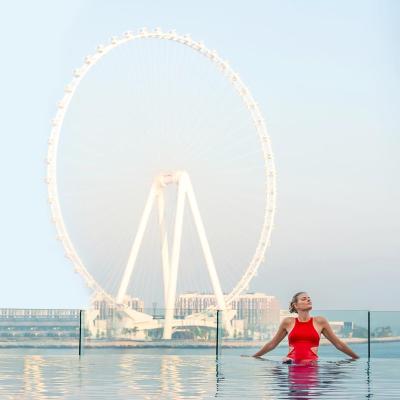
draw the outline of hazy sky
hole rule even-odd
[[[318,308],[367,309],[400,309],[400,298],[397,294],[400,277],[399,156],[400,54],[398,50],[400,6],[398,1],[249,1],[245,2],[219,1],[186,2],[180,1],[97,1],[18,1],[5,3],[0,16],[1,58],[0,124],[1,140],[1,227],[2,255],[0,287],[0,307],[85,307],[88,301],[88,292],[81,278],[76,275],[61,246],[55,239],[55,228],[51,223],[44,180],[46,155],[50,124],[65,85],[71,78],[73,69],[81,65],[83,57],[112,36],[142,27],[172,29],[204,41],[209,48],[215,48],[238,71],[258,102],[266,119],[276,161],[278,176],[278,191],[276,223],[266,261],[251,285],[251,289],[276,295],[285,307],[294,291],[308,290]]]

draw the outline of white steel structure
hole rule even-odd
[[[135,263],[154,202],[157,200],[158,208],[158,215],[161,238],[161,245],[165,304],[166,310],[163,339],[170,339],[172,332],[172,325],[176,296],[176,291],[182,232],[185,201],[186,196],[193,215],[194,222],[198,233],[206,264],[216,299],[218,309],[222,310],[226,309],[225,301],[205,231],[196,199],[189,176],[186,171],[175,171],[177,172],[161,174],[156,179],[151,188],[139,225],[138,229],[123,276],[116,299],[117,303],[122,303],[130,280],[132,275]],[[169,259],[169,253],[168,240],[165,225],[165,212],[164,189],[168,184],[176,184],[178,193],[175,220],[171,259]],[[229,324],[225,320],[225,326],[229,331]]]
[[[195,220],[212,285],[217,298],[219,308],[223,309],[246,289],[264,258],[265,252],[270,240],[274,217],[276,200],[276,182],[274,160],[265,123],[259,108],[248,89],[234,70],[216,52],[206,48],[202,42],[195,41],[186,35],[179,35],[175,31],[163,32],[158,28],[152,31],[144,28],[137,33],[127,32],[122,37],[112,37],[110,43],[98,46],[95,54],[86,57],[82,66],[75,70],[72,81],[66,86],[64,95],[58,104],[56,116],[52,121],[52,130],[48,141],[47,170],[48,199],[52,216],[57,232],[57,238],[61,241],[67,256],[75,266],[75,270],[83,276],[89,288],[104,295],[112,303],[121,303],[131,276],[137,254],[152,204],[157,198],[159,214],[159,224],[162,237],[162,253],[165,303],[169,311],[173,312],[179,256],[183,204],[186,195]],[[174,42],[187,47],[207,58],[228,80],[242,100],[250,115],[258,135],[264,161],[265,189],[265,198],[264,219],[258,242],[253,256],[244,273],[229,293],[223,297],[216,271],[189,178],[185,172],[175,172],[170,175],[161,174],[153,185],[142,217],[119,290],[117,298],[109,294],[91,275],[80,258],[66,229],[59,201],[57,181],[57,152],[61,130],[66,113],[78,86],[94,65],[114,49],[129,42],[150,39],[148,38]],[[171,260],[169,259],[167,238],[163,226],[163,201],[162,186],[175,182],[178,186],[178,203]],[[171,314],[166,318],[171,321]],[[171,328],[166,326],[167,331]]]

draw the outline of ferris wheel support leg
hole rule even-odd
[[[188,199],[195,223],[204,255],[209,275],[216,298],[218,310],[223,311],[223,324],[230,337],[233,332],[231,324],[227,317],[225,301],[216,269],[207,238],[206,234],[197,203],[191,183],[188,175],[185,172],[185,182],[187,186],[187,193]]]
[[[168,299],[168,290],[170,269],[169,260],[168,239],[165,227],[165,207],[164,194],[162,189],[159,189],[157,194],[158,210],[158,216],[159,224],[161,239],[161,251],[163,272],[164,290],[164,305],[166,306]]]
[[[151,188],[139,225],[139,226],[127,263],[116,299],[117,303],[121,304],[126,293],[127,289],[134,267],[135,263],[142,241],[143,237],[154,201],[156,193],[156,189],[154,183]]]
[[[178,188],[177,204],[174,229],[174,235],[172,247],[172,252],[170,269],[170,273],[167,298],[165,314],[164,326],[163,339],[171,339],[172,333],[172,324],[174,313],[178,268],[182,234],[182,229],[184,210],[186,186],[179,180]]]

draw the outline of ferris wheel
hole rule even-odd
[[[140,296],[150,287],[163,282],[154,292],[164,292],[164,304],[173,307],[178,291],[206,291],[211,287],[219,300],[218,307],[227,306],[247,288],[264,259],[273,226],[276,198],[275,166],[267,129],[259,107],[239,75],[214,51],[188,36],[169,31],[141,29],[138,33],[127,32],[122,37],[113,37],[108,44],[98,46],[95,53],[86,57],[82,66],[75,70],[72,81],[65,87],[64,96],[58,104],[48,144],[47,171],[48,197],[53,221],[67,256],[90,289],[115,303],[123,303],[125,295]],[[185,194],[192,211],[191,224],[183,203]],[[177,284],[178,267],[188,279]],[[190,271],[190,266],[200,262],[201,254],[206,259]],[[169,249],[168,236],[173,237],[172,249]],[[200,286],[207,280],[212,282],[210,287]],[[158,221],[152,225],[151,212]],[[196,244],[193,233],[199,233]],[[188,222],[187,228],[182,221],[185,217]],[[146,234],[151,238],[145,243]]]

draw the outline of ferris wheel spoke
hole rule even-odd
[[[166,305],[168,300],[167,299],[169,285],[170,271],[169,251],[168,246],[168,239],[166,230],[165,225],[165,202],[163,190],[159,188],[157,193],[158,207],[158,212],[159,224],[161,240],[161,252],[163,272],[164,288],[164,304]]]
[[[168,289],[166,306],[163,339],[171,339],[172,320],[173,320],[176,292],[177,278],[180,254],[181,241],[182,237],[182,229],[186,189],[182,183],[183,182],[178,181],[178,190],[176,211],[172,249],[170,273],[168,281]]]
[[[211,252],[202,220],[198,206],[191,183],[189,177],[185,174],[185,183],[187,187],[187,194],[189,202],[200,241],[206,262],[206,264],[212,285],[215,295],[216,295],[217,305],[220,310],[225,310],[226,308],[225,302],[223,294],[218,276],[213,258]]]
[[[153,184],[150,191],[139,226],[127,263],[120,286],[118,292],[117,296],[116,301],[121,304],[126,293],[127,288],[132,274],[136,259],[141,245],[150,214],[154,201],[156,194],[156,189],[154,184]]]

